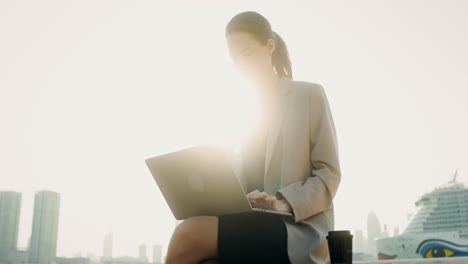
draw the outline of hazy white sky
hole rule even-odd
[[[251,92],[242,84],[229,60],[224,37],[224,26],[233,15],[244,10],[255,10],[265,15],[289,46],[295,79],[321,83],[325,88],[332,108],[338,135],[342,172],[342,181],[336,200],[336,229],[364,229],[368,213],[373,210],[384,224],[403,229],[407,213],[413,210],[414,201],[423,193],[449,180],[452,172],[458,167],[460,181],[468,183],[468,1],[388,1],[361,0],[357,1],[189,1],[0,1],[0,190],[14,190],[23,193],[19,246],[26,247],[32,224],[33,195],[36,190],[53,190],[61,193],[58,255],[71,256],[77,252],[91,252],[101,257],[104,236],[110,229],[114,232],[114,255],[136,255],[139,243],[167,245],[175,221],[144,163],[144,159],[154,155],[213,140],[234,140],[242,134],[252,121],[253,100],[249,99]]]

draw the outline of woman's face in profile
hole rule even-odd
[[[266,45],[263,45],[249,33],[243,32],[235,32],[227,35],[227,43],[230,56],[235,65],[242,75],[249,80],[255,81],[271,73],[273,69],[272,62],[272,53],[274,49],[274,43],[272,39],[269,40]]]

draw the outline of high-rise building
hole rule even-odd
[[[14,192],[10,191],[4,191],[0,193],[0,262],[6,262],[9,254],[14,252],[17,248],[18,233],[19,227],[19,223],[21,204],[21,193]]]
[[[111,232],[109,232],[106,236],[104,240],[104,244],[103,255],[104,258],[109,258],[109,259],[113,257],[113,236]]]
[[[33,219],[32,230],[29,247],[29,264],[49,264],[55,262],[59,219],[60,196],[58,193],[50,191],[40,191],[35,194]]]
[[[138,256],[139,260],[146,262],[148,261],[147,253],[146,249],[146,245],[145,244],[141,244],[139,247],[139,254]]]
[[[385,224],[383,224],[383,231],[381,233],[380,237],[388,237],[389,235],[388,228],[387,230],[387,225]]]
[[[379,220],[374,212],[370,212],[368,216],[367,223],[367,232],[368,242],[367,253],[374,255],[378,254],[377,253],[375,242],[375,239],[381,236],[382,232],[381,229],[381,225]]]
[[[161,264],[162,262],[162,246],[158,244],[159,245],[153,245],[153,263],[157,264]]]

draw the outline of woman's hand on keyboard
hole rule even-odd
[[[271,210],[288,213],[292,213],[292,209],[288,202],[284,199],[280,200],[275,197],[277,196],[270,196],[265,192],[260,192],[258,189],[247,194],[247,197],[254,208],[261,208]]]

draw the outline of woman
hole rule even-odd
[[[292,217],[263,213],[247,213],[227,215],[217,217],[207,216],[188,218],[176,228],[171,239],[166,260],[166,264],[197,263],[209,261],[219,263],[329,263],[329,257],[326,235],[334,226],[333,200],[341,179],[337,143],[334,124],[326,95],[322,86],[316,83],[293,81],[290,61],[286,45],[279,35],[272,30],[268,21],[261,15],[255,12],[243,12],[232,18],[227,25],[225,32],[230,56],[242,75],[252,82],[260,96],[263,115],[254,133],[242,151],[243,169],[242,179],[247,196],[254,207],[293,213]]]

